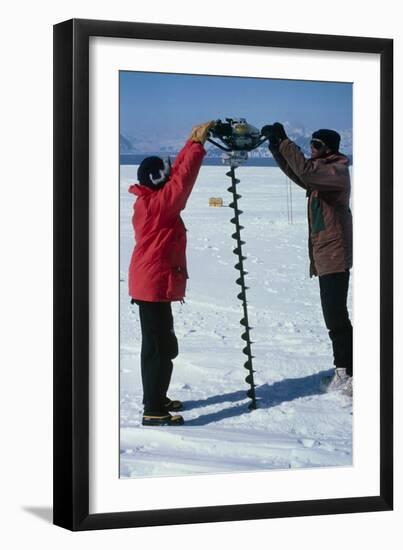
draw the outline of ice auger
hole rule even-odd
[[[267,140],[268,136],[264,135],[256,128],[247,123],[245,119],[227,119],[224,123],[217,119],[215,126],[210,131],[210,136],[207,141],[224,151],[223,160],[230,168],[226,175],[231,178],[231,184],[227,191],[232,192],[232,201],[228,206],[234,209],[234,217],[229,221],[236,226],[232,237],[237,242],[233,251],[238,257],[238,261],[235,265],[235,269],[239,271],[239,276],[235,282],[242,288],[236,297],[242,301],[243,316],[239,323],[245,328],[241,338],[246,342],[242,351],[247,357],[244,367],[248,372],[245,381],[251,386],[246,395],[251,399],[249,410],[256,409],[256,400],[253,364],[253,357],[251,347],[253,343],[250,338],[250,332],[251,328],[249,324],[246,293],[247,287],[245,281],[246,273],[243,262],[246,258],[242,252],[242,245],[246,244],[241,238],[241,231],[244,227],[240,223],[239,217],[242,213],[238,205],[238,200],[242,197],[237,192],[236,186],[241,181],[235,177],[235,169],[248,160],[248,152],[260,146]],[[220,143],[211,138],[220,139]]]

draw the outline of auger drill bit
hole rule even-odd
[[[254,373],[252,359],[250,332],[251,328],[249,325],[247,308],[246,291],[248,288],[245,284],[245,277],[247,273],[244,269],[243,262],[246,257],[242,255],[242,245],[246,243],[241,240],[241,231],[244,227],[240,225],[239,216],[243,213],[238,207],[238,199],[242,197],[236,191],[236,185],[241,181],[235,178],[235,167],[231,166],[230,170],[226,175],[231,178],[232,182],[228,190],[233,196],[233,201],[228,206],[234,209],[234,217],[230,220],[235,226],[235,231],[231,237],[236,240],[236,246],[232,252],[238,256],[238,263],[235,264],[235,268],[241,273],[235,283],[241,286],[241,291],[237,296],[242,303],[243,309],[243,317],[240,322],[245,330],[241,337],[245,342],[245,346],[242,351],[247,357],[244,367],[248,372],[245,381],[250,385],[250,389],[246,392],[251,401],[249,408],[251,410],[257,407],[256,403],[255,386],[253,374]]]

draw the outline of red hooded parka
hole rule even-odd
[[[136,242],[129,268],[129,294],[132,298],[143,301],[157,302],[178,301],[184,299],[187,279],[186,252],[186,230],[180,214],[185,207],[196,180],[203,159],[206,152],[202,144],[189,140],[179,153],[172,167],[170,178],[162,189],[156,190],[137,184],[130,186],[129,191],[137,196],[132,219]]]

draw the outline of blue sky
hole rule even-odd
[[[252,124],[260,128],[265,124],[277,121],[289,123],[291,127],[313,130],[320,128],[352,131],[352,83],[335,83],[231,77],[165,74],[121,71],[120,76],[120,129],[122,134],[139,139],[145,138],[151,140],[179,139],[183,136],[187,136],[194,125],[208,120],[229,117],[244,117]]]

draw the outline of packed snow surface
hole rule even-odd
[[[246,165],[237,169],[242,217],[246,277],[249,320],[252,332],[255,377],[258,408],[249,413],[246,389],[242,333],[242,306],[237,297],[240,287],[234,283],[239,272],[233,269],[238,257],[233,254],[233,210],[227,207],[209,208],[209,197],[222,197],[226,206],[232,201],[227,189],[230,183],[225,166],[203,166],[182,217],[187,228],[187,253],[189,277],[185,304],[173,303],[173,311],[180,352],[175,360],[169,398],[183,400],[185,425],[178,427],[145,427],[141,426],[142,408],[142,391],[140,373],[141,334],[137,306],[131,306],[127,292],[127,272],[134,241],[131,219],[134,196],[127,191],[129,184],[136,182],[137,166],[122,166],[120,184],[121,255],[120,370],[120,455],[121,477],[130,478],[277,469],[344,466],[352,464],[352,399],[339,393],[320,393],[320,379],[332,369],[331,345],[322,317],[317,278],[309,279],[308,271],[307,229],[305,192],[292,183],[291,193],[286,178],[277,167],[250,167]],[[351,286],[348,306],[351,312]],[[292,202],[292,223],[289,223]]]

